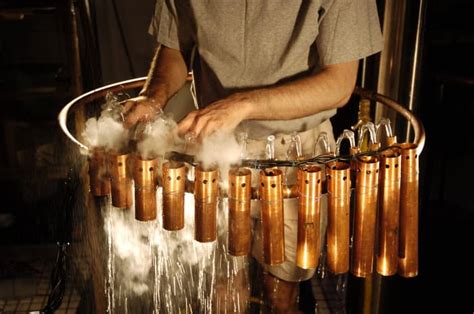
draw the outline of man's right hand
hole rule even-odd
[[[153,98],[145,96],[136,96],[138,97],[131,98],[124,103],[123,111],[125,115],[124,125],[126,128],[130,128],[138,122],[147,122],[153,120],[155,116],[159,114],[163,106]]]

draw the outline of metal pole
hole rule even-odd
[[[425,19],[426,5],[426,1],[420,0],[418,11],[418,16],[416,32],[415,44],[413,55],[413,60],[411,68],[412,72],[411,73],[408,100],[408,108],[410,111],[414,111],[417,104],[417,100],[419,88],[420,75],[419,71],[421,64],[423,37]],[[408,121],[406,128],[406,136],[405,141],[409,143],[411,132],[410,124]]]

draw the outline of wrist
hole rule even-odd
[[[246,120],[256,119],[257,117],[257,111],[259,106],[259,102],[258,91],[251,91],[249,92],[245,92],[240,95],[242,104],[243,104],[242,108],[240,109],[244,114]]]
[[[154,97],[150,97],[146,96],[145,95],[146,99],[145,105],[149,107],[153,110],[154,110],[156,114],[162,112],[162,107],[163,107],[161,103],[157,101]]]
[[[159,109],[163,107],[167,100],[167,95],[163,88],[161,88],[157,87],[152,89],[150,88],[144,89],[140,91],[139,95],[147,98],[149,101],[151,103]]]

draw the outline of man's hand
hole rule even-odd
[[[215,102],[200,110],[196,110],[189,113],[178,125],[178,134],[183,135],[189,133],[194,134],[199,140],[210,135],[216,131],[231,132],[237,127],[239,123],[246,119],[252,109],[252,103],[250,97],[244,93],[237,93],[226,98]]]
[[[146,122],[150,121],[158,114],[159,114],[162,108],[161,104],[155,101],[156,99],[145,96],[139,96],[130,99],[125,102],[124,106],[123,111],[125,115],[125,119],[124,124],[126,128],[130,128],[138,122]]]
[[[126,102],[124,106],[125,119],[124,123],[125,127],[130,128],[138,122],[147,122],[152,120],[155,116],[161,112],[170,97],[176,93],[185,83],[187,75],[187,68],[181,52],[175,49],[169,48],[163,45],[159,45],[156,50],[152,62],[147,79],[139,96],[131,99]]]

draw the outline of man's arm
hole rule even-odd
[[[203,137],[218,130],[231,131],[242,121],[255,119],[270,120],[285,120],[298,118],[314,114],[326,110],[340,107],[346,104],[352,93],[356,81],[358,66],[358,60],[344,63],[326,66],[318,73],[283,85],[234,94],[224,99],[215,102],[203,109],[191,112],[188,116],[179,123],[179,133],[184,134],[192,131],[196,136]]]
[[[147,79],[141,92],[138,97],[133,98],[126,102],[124,108],[124,112],[126,113],[125,126],[129,127],[133,125],[138,121],[149,120],[155,116],[157,112],[165,106],[168,99],[172,96],[184,85],[187,74],[187,68],[182,55],[180,51],[162,45],[157,48],[151,64]]]

